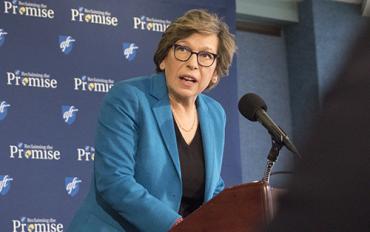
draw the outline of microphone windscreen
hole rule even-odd
[[[256,121],[257,119],[256,112],[262,108],[263,110],[267,111],[267,106],[262,98],[257,95],[253,93],[247,93],[240,99],[238,105],[239,111],[243,116],[252,121]]]

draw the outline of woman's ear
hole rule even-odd
[[[216,86],[218,84],[219,80],[220,80],[218,75],[216,73],[215,71],[215,73],[212,77],[207,88],[209,90]]]
[[[159,66],[159,68],[163,71],[165,68],[165,62],[163,59]]]
[[[212,78],[211,80],[212,84],[217,84],[219,80],[219,78],[217,74],[215,74]]]

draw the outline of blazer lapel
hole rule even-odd
[[[160,75],[152,77],[152,82],[151,95],[158,100],[152,105],[152,109],[163,139],[166,145],[168,152],[175,167],[177,173],[181,182],[181,170],[178,152],[175,132],[174,128],[174,124],[167,91],[167,88],[164,75],[160,73]]]
[[[213,172],[214,162],[214,149],[215,143],[214,145],[215,140],[214,136],[218,136],[214,133],[214,129],[211,124],[207,105],[204,101],[202,95],[199,95],[197,99],[198,109],[198,113],[201,129],[201,133],[202,137],[204,154],[205,166],[205,192],[204,197],[206,202],[212,197],[213,193],[211,192],[211,188],[212,180],[214,176]]]

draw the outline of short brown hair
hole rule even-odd
[[[156,66],[156,71],[161,73],[160,64],[164,59],[175,42],[188,37],[195,33],[208,34],[216,34],[219,40],[217,56],[217,62],[216,71],[218,76],[221,77],[227,75],[236,49],[235,40],[234,35],[230,33],[227,24],[221,20],[218,16],[203,9],[194,9],[188,11],[182,16],[178,18],[173,22],[171,23],[162,36],[154,56],[154,62]]]

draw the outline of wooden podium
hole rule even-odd
[[[185,218],[183,222],[171,230],[171,232],[252,232],[263,231],[265,227],[273,215],[274,207],[271,189],[267,183],[268,182],[260,181],[251,183],[240,185],[226,189],[214,198],[202,206]]]

